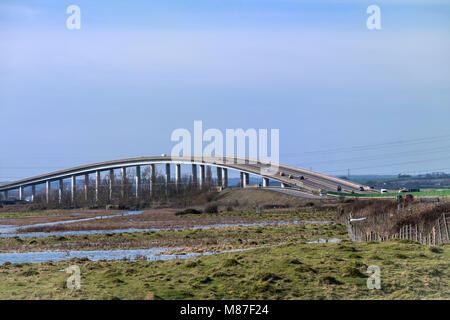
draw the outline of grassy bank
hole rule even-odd
[[[381,197],[395,197],[400,194],[400,195],[411,194],[414,196],[419,197],[423,197],[432,196],[437,197],[450,196],[450,189],[445,189],[447,190],[438,190],[426,191],[414,192],[400,193],[396,192],[386,193],[381,194],[381,193],[360,194],[356,193],[354,194],[348,193],[328,192],[328,194],[334,195],[338,195],[350,197],[368,197],[372,198]]]
[[[335,244],[293,244],[197,258],[152,262],[141,261],[131,262],[95,262],[76,260],[54,263],[16,264],[0,266],[0,299],[140,299],[160,297],[164,299],[450,299],[450,245],[433,248],[403,241],[392,241],[384,243],[352,243],[347,241]],[[66,288],[66,280],[69,275],[59,270],[76,263],[81,269],[81,290],[74,291]],[[366,271],[368,265],[378,265],[381,270],[381,290],[368,290],[366,284],[368,275]]]

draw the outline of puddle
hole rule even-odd
[[[334,243],[342,241],[344,239],[334,238],[330,239],[326,239],[318,238],[320,239],[313,241],[311,241],[305,242],[309,244],[318,243]]]
[[[25,238],[59,236],[88,235],[97,234],[112,234],[123,233],[146,232],[154,232],[175,230],[173,231],[192,229],[190,230],[220,228],[229,227],[235,227],[258,226],[276,225],[297,224],[301,224],[305,223],[310,224],[327,224],[335,222],[333,221],[274,221],[272,222],[241,223],[229,224],[199,225],[187,227],[156,228],[142,228],[144,229],[136,228],[119,229],[107,230],[94,230],[72,231],[48,232],[13,233],[6,233],[0,234],[0,238],[10,238],[14,237]],[[141,211],[135,211],[139,213],[133,213],[136,214],[141,213]]]
[[[14,253],[0,253],[0,266],[6,262],[15,263],[33,263],[53,261],[63,261],[75,258],[86,258],[91,261],[106,260],[119,260],[126,259],[130,261],[142,260],[151,261],[178,259],[184,259],[201,256],[206,256],[224,253],[240,252],[260,248],[264,248],[265,246],[260,247],[256,247],[226,250],[215,252],[182,253],[176,254],[163,254],[169,250],[169,248],[132,249],[124,250],[105,250],[83,251],[51,251]],[[334,243],[344,240],[339,238],[325,239],[320,238],[318,240],[306,242],[310,244],[317,243]],[[170,250],[178,250],[181,248],[170,248]]]
[[[0,225],[0,234],[5,233],[16,233],[24,230],[25,229],[33,227],[52,226],[56,225],[73,223],[80,222],[95,220],[99,220],[112,218],[124,216],[129,216],[141,214],[144,211],[131,211],[114,215],[102,216],[97,216],[89,218],[69,220],[52,222],[45,223],[41,223],[29,225],[19,226],[4,225]]]
[[[161,254],[169,250],[165,248],[154,248],[150,249],[141,249],[119,250],[87,251],[51,251],[39,252],[17,253],[0,253],[0,266],[6,262],[15,263],[32,263],[52,261],[62,261],[74,258],[87,258],[92,261],[105,260],[115,260],[126,259],[131,261],[142,260],[152,261],[178,259],[184,259],[198,256],[220,254],[218,253],[236,252],[254,249],[255,248],[251,248],[228,250],[217,252],[188,253],[184,254],[169,254],[167,255]]]

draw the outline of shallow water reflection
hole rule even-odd
[[[182,259],[205,255],[212,255],[222,253],[243,251],[252,249],[253,248],[228,250],[217,252],[188,253],[184,254],[161,254],[169,250],[166,248],[153,248],[149,249],[112,250],[82,251],[46,251],[42,252],[8,253],[0,253],[0,266],[6,262],[15,263],[32,263],[52,261],[62,261],[74,258],[86,258],[92,261],[105,260],[119,260],[124,259],[132,261],[140,260],[155,261],[161,260]]]
[[[154,232],[175,230],[173,231],[192,229],[190,230],[203,229],[208,229],[230,227],[262,226],[273,225],[300,224],[327,224],[334,223],[334,221],[270,221],[266,222],[223,224],[203,225],[199,225],[183,227],[159,228],[145,228],[141,229],[135,228],[104,230],[93,230],[71,231],[41,232],[19,233],[0,233],[0,238],[10,238],[14,237],[25,238],[59,236],[88,235],[97,234],[112,234],[123,233],[146,232]],[[133,213],[135,214],[142,213],[139,211],[135,211],[139,213]]]

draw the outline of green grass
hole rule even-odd
[[[400,195],[411,194],[414,196],[419,196],[417,197],[426,196],[437,196],[435,197],[444,196],[450,196],[450,189],[446,189],[444,190],[439,190],[425,191],[415,192],[397,193],[399,192],[386,193],[380,194],[382,193],[360,194],[356,193],[354,194],[348,193],[328,192],[328,194],[335,195],[340,195],[350,197],[395,197],[400,194]]]
[[[145,261],[127,262],[86,261],[81,259],[54,263],[14,264],[0,266],[0,299],[142,299],[156,296],[165,299],[450,299],[450,245],[440,246],[437,252],[430,251],[428,247],[406,241],[391,241],[383,243],[354,243],[346,241],[338,244],[304,244],[298,243],[239,252],[185,259],[150,262]],[[65,287],[69,275],[59,270],[74,264],[81,268],[81,290],[71,290]],[[369,290],[366,285],[368,275],[366,271],[369,265],[377,265],[381,270],[381,290]]]

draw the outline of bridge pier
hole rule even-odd
[[[4,199],[7,200],[8,200],[8,190],[5,190],[4,193]]]
[[[113,198],[113,188],[115,181],[114,169],[110,169],[109,176],[109,200],[112,200]]]
[[[61,204],[62,202],[63,186],[63,179],[59,179],[58,194],[58,203]]]
[[[84,189],[84,197],[85,201],[88,201],[88,195],[89,179],[89,174],[85,174]]]
[[[222,186],[222,180],[223,182],[222,175],[222,168],[218,167],[216,167],[217,177],[217,186]]]
[[[204,185],[205,181],[205,165],[200,165],[199,176],[199,186],[201,189]]]
[[[77,176],[73,175],[71,177],[71,203],[74,204],[76,199],[76,177]]]
[[[100,179],[100,172],[98,169],[95,173],[95,202],[98,203],[99,199],[99,195]]]
[[[136,198],[138,198],[140,194],[141,186],[141,173],[140,166],[136,166],[135,171],[135,194]]]
[[[50,194],[49,196],[50,190],[50,182],[48,179],[46,182],[46,203],[48,204],[50,199],[49,198]]]
[[[289,186],[288,185],[282,182],[281,184],[281,188],[285,188]]]
[[[32,188],[31,201],[33,202],[35,201],[36,189],[35,185],[32,185],[31,188]]]
[[[178,188],[180,183],[181,183],[181,164],[176,164],[175,169],[176,169],[175,172],[176,187]]]
[[[19,188],[19,200],[23,200],[24,194],[24,188],[25,187],[21,186]]]
[[[269,178],[263,177],[262,182],[263,187],[268,187],[269,185]]]
[[[223,188],[227,188],[228,186],[228,169],[226,168],[222,168],[222,186]]]
[[[166,191],[168,187],[168,185],[170,182],[171,177],[169,176],[171,175],[170,168],[171,170],[170,165],[168,162],[165,167],[165,181]]]
[[[245,173],[245,171],[243,177],[244,177],[243,186],[245,188],[248,186],[249,182],[249,173]]]
[[[240,172],[240,187],[243,188],[247,187],[247,186],[249,183],[249,174],[244,172]]]
[[[198,184],[197,170],[197,166],[196,164],[192,164],[192,184],[195,186],[199,185]]]
[[[125,196],[125,192],[126,176],[126,167],[122,167],[121,170],[121,196],[122,198]]]
[[[150,179],[149,184],[149,188],[150,196],[153,196],[154,191],[154,187],[156,178],[155,164],[150,164],[149,169],[150,169],[149,178]]]

